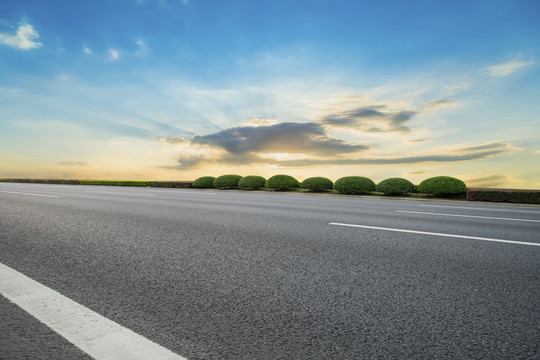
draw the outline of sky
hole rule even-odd
[[[193,180],[200,176],[289,174],[300,180],[321,175],[334,181],[343,176],[366,176],[378,182],[390,177],[403,177],[417,184],[428,177],[444,175],[460,178],[470,187],[540,188],[540,2],[536,0],[409,0],[354,1],[346,0],[101,0],[87,1],[57,0],[3,0],[0,4],[0,178],[61,178],[138,180]]]

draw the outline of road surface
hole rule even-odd
[[[284,193],[0,183],[0,263],[123,327],[186,359],[331,359],[396,358],[539,358],[540,350],[540,207],[480,203],[384,199],[365,197]],[[45,358],[87,359],[91,357],[6,297],[0,297],[0,358]]]

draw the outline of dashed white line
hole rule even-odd
[[[493,242],[514,244],[540,247],[540,243],[525,242],[509,240],[488,238],[460,235],[429,232],[401,229],[378,227],[352,224],[336,223],[329,223],[329,225],[343,226],[348,227],[363,228],[367,229],[387,231],[408,233],[446,237],[458,238],[474,240],[486,241]]]
[[[507,218],[482,216],[468,215],[456,214],[438,213],[422,212],[412,211],[396,210],[396,212],[401,213],[406,213],[426,215],[442,216],[455,217],[477,218],[482,219],[500,220],[507,221],[535,222],[540,223],[540,220],[526,219]]]
[[[49,195],[40,194],[30,193],[21,192],[5,191],[0,191],[0,192],[7,193],[15,194],[33,196],[44,197],[57,198],[61,196]]]
[[[61,294],[0,263],[0,291],[2,295],[26,311],[96,360],[124,360],[149,359],[185,360],[186,359],[130,330],[69,299]]]
[[[454,206],[438,205],[418,204],[418,206],[423,207],[427,207],[448,208],[466,210],[480,210],[491,211],[512,212],[518,212],[536,214],[540,213],[540,212],[532,210],[519,210],[515,209],[499,208],[484,208],[463,206],[463,207]]]

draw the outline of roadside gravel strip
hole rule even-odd
[[[140,188],[0,183],[0,311],[0,359],[38,359],[139,358],[212,359],[481,359],[536,359],[540,354],[540,206],[413,200],[382,199],[359,196],[336,196],[296,193]]]

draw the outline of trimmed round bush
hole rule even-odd
[[[458,179],[452,177],[446,176],[439,176],[435,177],[429,178],[420,183],[418,187],[418,193],[430,194],[436,196],[440,196],[444,197],[461,195],[467,193],[467,188],[464,182]]]
[[[401,195],[407,193],[413,193],[415,190],[414,184],[406,179],[402,178],[389,178],[380,182],[376,187],[376,191],[384,193],[386,195]]]
[[[264,177],[260,176],[244,176],[238,183],[238,187],[245,189],[253,189],[264,188],[266,183],[266,179]]]
[[[288,190],[294,188],[299,188],[300,184],[294,177],[287,175],[283,175],[282,174],[273,176],[267,180],[265,184],[265,188],[272,190]]]
[[[233,188],[237,187],[239,182],[242,178],[242,176],[238,175],[223,175],[218,177],[214,180],[213,185],[214,187],[224,189],[229,188]]]
[[[339,192],[345,194],[361,194],[368,193],[372,191],[375,191],[376,187],[375,183],[370,179],[365,177],[355,176],[349,176],[338,179],[334,184],[334,189]]]
[[[301,188],[303,189],[307,189],[311,191],[321,191],[328,190],[333,188],[333,182],[327,178],[323,177],[310,177],[301,182]]]
[[[213,183],[215,179],[215,177],[209,176],[204,176],[195,180],[192,185],[193,188],[214,188]]]

